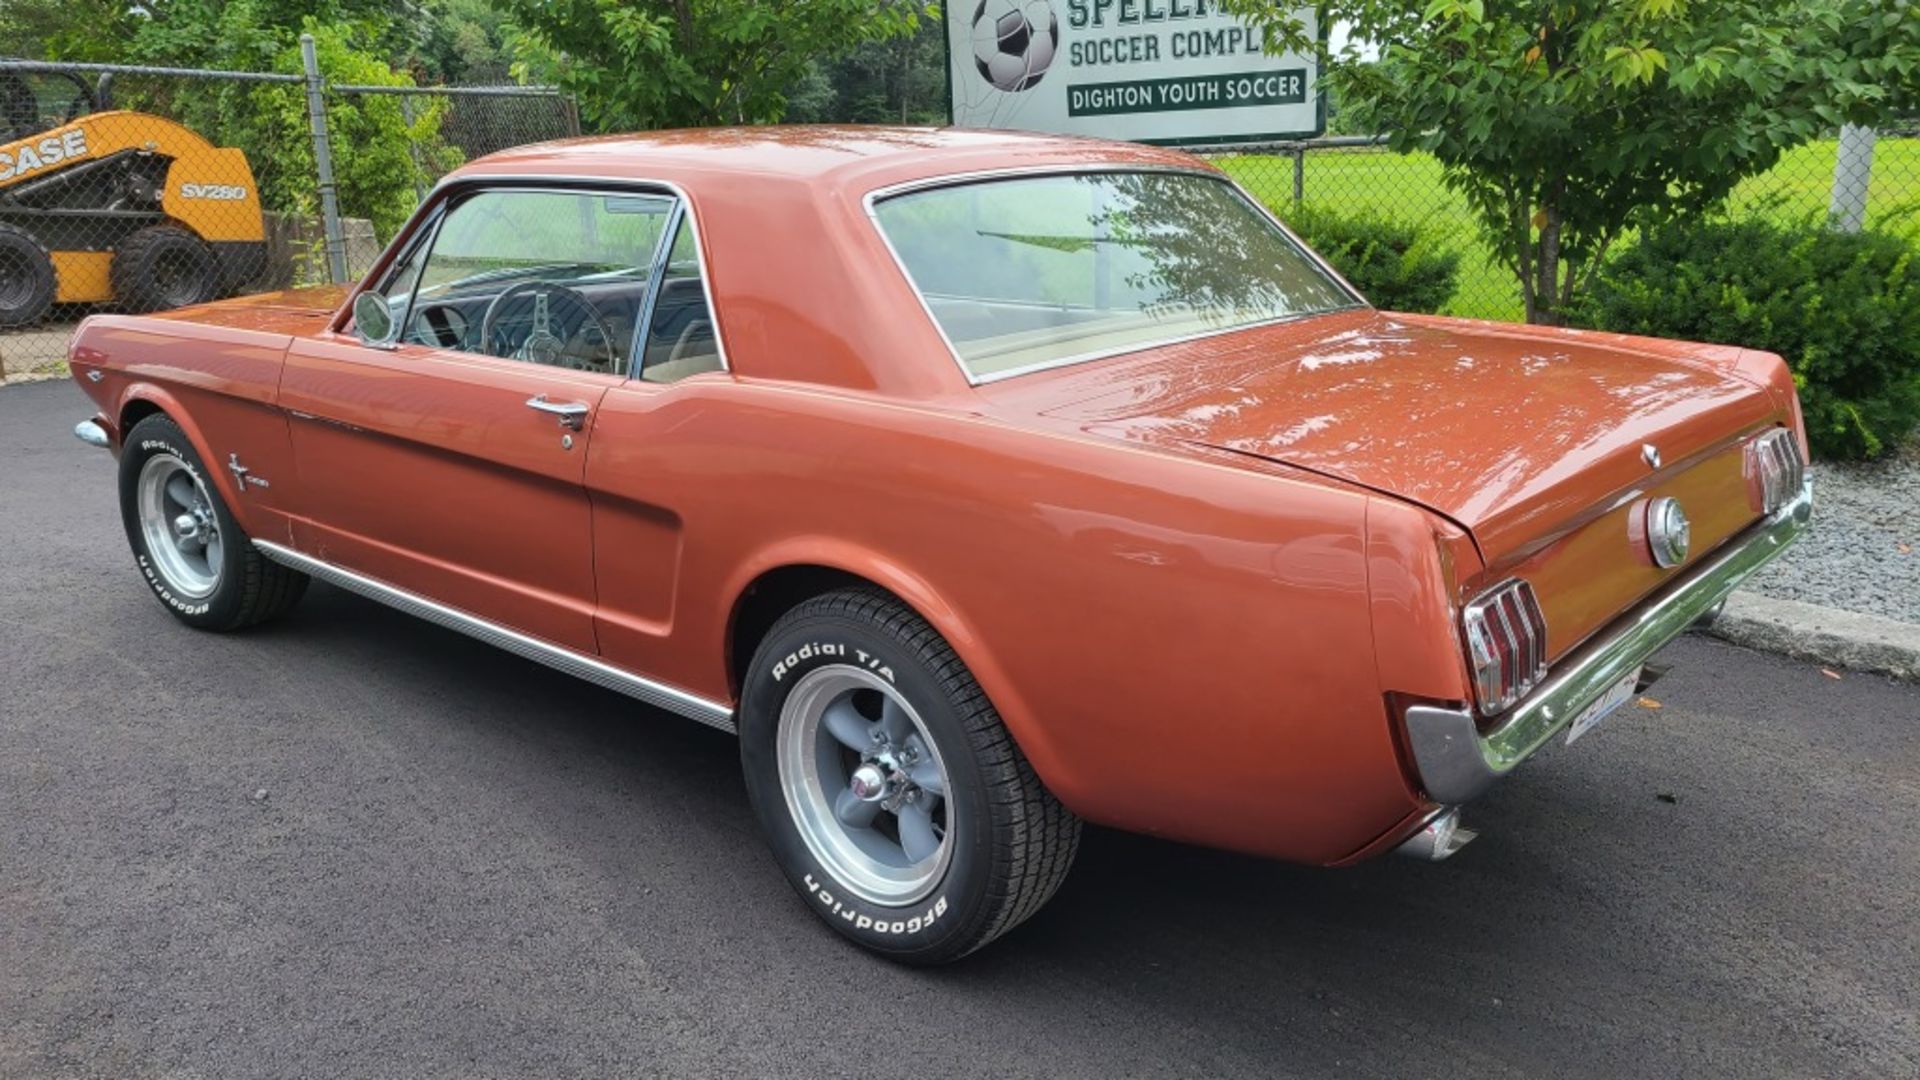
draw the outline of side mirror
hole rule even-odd
[[[383,347],[392,345],[397,337],[398,328],[391,309],[385,297],[371,291],[363,291],[356,296],[352,310],[355,333],[363,343],[370,346]]]

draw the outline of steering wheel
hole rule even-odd
[[[546,365],[588,371],[613,372],[618,364],[611,332],[591,302],[577,290],[556,283],[528,281],[510,287],[498,294],[487,307],[481,323],[480,350],[488,354]],[[496,344],[496,331],[508,302],[530,294],[532,298],[532,329],[518,347],[508,352],[505,343]],[[563,340],[553,329],[552,304],[556,298],[578,308],[584,316],[579,328]],[[580,349],[589,338],[588,330],[597,335],[604,360],[583,356]]]

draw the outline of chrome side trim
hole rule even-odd
[[[103,427],[92,419],[77,423],[73,430],[74,436],[87,445],[98,448],[109,449],[111,445],[109,437]]]
[[[271,560],[427,621],[464,634],[533,661],[729,733],[737,733],[731,707],[624,671],[600,660],[530,636],[363,575],[267,541],[253,540],[252,544]]]
[[[1794,500],[1704,560],[1691,575],[1675,580],[1562,662],[1532,694],[1507,714],[1496,729],[1482,736],[1469,710],[1426,706],[1409,707],[1405,716],[1408,741],[1423,789],[1438,803],[1457,804],[1473,798],[1544,745],[1579,713],[1670,641],[1717,608],[1740,583],[1779,554],[1805,530],[1812,513],[1812,484],[1807,480]]]

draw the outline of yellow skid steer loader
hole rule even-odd
[[[265,233],[257,184],[243,151],[217,147],[180,124],[154,115],[106,109],[106,79],[97,90],[71,74],[40,75],[0,70],[0,327],[27,325],[43,318],[53,304],[110,302],[124,311],[149,312],[230,296],[260,276],[266,263]]]

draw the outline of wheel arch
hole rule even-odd
[[[207,481],[216,487],[232,514],[239,518],[246,508],[240,494],[233,486],[233,476],[218,465],[204,433],[176,398],[160,387],[139,382],[126,390],[116,413],[123,455],[134,425],[154,415],[163,415],[179,426],[206,467]]]
[[[876,588],[907,606],[938,632],[972,673],[1042,781],[1065,801],[1055,777],[1065,781],[1062,765],[1043,729],[998,663],[985,639],[972,628],[971,622],[926,579],[894,559],[838,541],[814,538],[780,545],[743,567],[723,595],[730,598],[722,645],[729,690],[738,701],[744,674],[760,641],[780,615],[813,596],[848,587]]]

